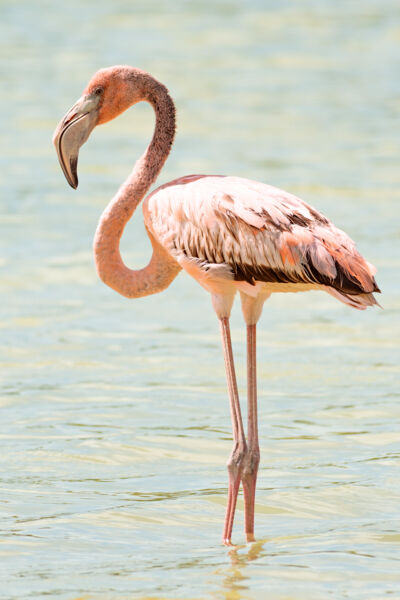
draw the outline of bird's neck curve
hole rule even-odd
[[[120,240],[126,224],[161,170],[171,150],[175,133],[175,107],[166,87],[146,73],[143,73],[143,99],[151,104],[155,112],[156,122],[153,137],[146,151],[135,164],[133,170],[104,211],[99,221],[94,240],[94,254],[97,271],[103,282],[124,296],[131,298],[145,296],[160,291],[169,285],[180,269],[157,241],[148,233],[154,250],[151,261],[143,270],[130,270],[123,262],[119,251]]]

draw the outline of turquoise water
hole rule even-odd
[[[297,600],[349,598],[363,600],[400,597],[400,557],[399,304],[399,204],[400,14],[395,0],[288,2],[257,1],[171,2],[55,2],[1,1],[1,112],[2,128],[0,238],[1,483],[0,598],[113,599],[248,599]],[[90,245],[100,213],[150,139],[153,123],[151,109],[141,105],[93,133],[80,155],[80,187],[75,193],[64,181],[51,141],[53,130],[96,69],[121,62],[145,68],[168,85],[178,107],[178,139],[158,183],[192,172],[237,174],[284,187],[322,210],[357,241],[360,251],[377,266],[384,310],[353,311],[323,293],[273,296],[266,305],[259,329],[259,396],[261,461],[256,508],[256,544],[244,545],[243,506],[240,498],[233,538],[239,547],[229,550],[220,545],[227,484],[225,464],[231,448],[231,433],[218,326],[207,294],[183,273],[164,294],[133,301],[124,299],[97,281]],[[134,268],[147,264],[150,250],[139,212],[128,226],[121,248],[126,262]],[[241,398],[245,406],[245,331],[238,306],[231,319]]]

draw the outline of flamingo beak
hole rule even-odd
[[[68,112],[58,125],[53,136],[53,142],[55,146],[60,164],[69,185],[75,189],[78,185],[77,167],[78,161],[79,149],[87,140],[91,132],[97,123],[98,119],[99,97],[95,95],[83,95]]]

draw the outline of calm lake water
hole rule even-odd
[[[399,216],[400,12],[397,0],[281,1],[102,1],[1,0],[1,214],[1,356],[0,469],[1,487],[0,599],[45,598],[62,600],[139,599],[310,600],[346,598],[368,600],[400,597],[399,261]],[[272,183],[302,197],[324,212],[355,239],[361,252],[377,266],[384,310],[353,311],[323,293],[276,295],[267,302],[259,329],[259,386],[261,461],[256,508],[256,544],[244,545],[242,500],[239,504],[233,539],[240,545],[231,551],[220,545],[227,486],[225,463],[231,449],[231,429],[218,327],[207,293],[183,273],[164,294],[128,302],[97,280],[91,250],[92,238],[102,210],[150,139],[154,120],[150,107],[138,105],[115,122],[96,130],[80,154],[80,187],[76,192],[67,187],[51,143],[53,129],[98,68],[120,63],[132,64],[148,70],[168,85],[177,104],[179,129],[176,144],[158,183],[192,172],[236,174]],[[138,268],[147,263],[150,251],[140,212],[128,227],[121,246],[127,263]],[[241,398],[245,407],[245,329],[237,306],[231,319]]]

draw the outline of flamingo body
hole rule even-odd
[[[292,292],[321,289],[333,295],[346,304],[361,310],[376,303],[372,292],[379,291],[374,278],[374,269],[358,252],[353,241],[330,221],[309,205],[290,193],[269,185],[239,177],[223,176],[190,175],[170,182],[158,188],[144,200],[143,211],[146,226],[178,264],[210,292],[223,294],[227,291],[238,290],[253,297],[274,292]]]

